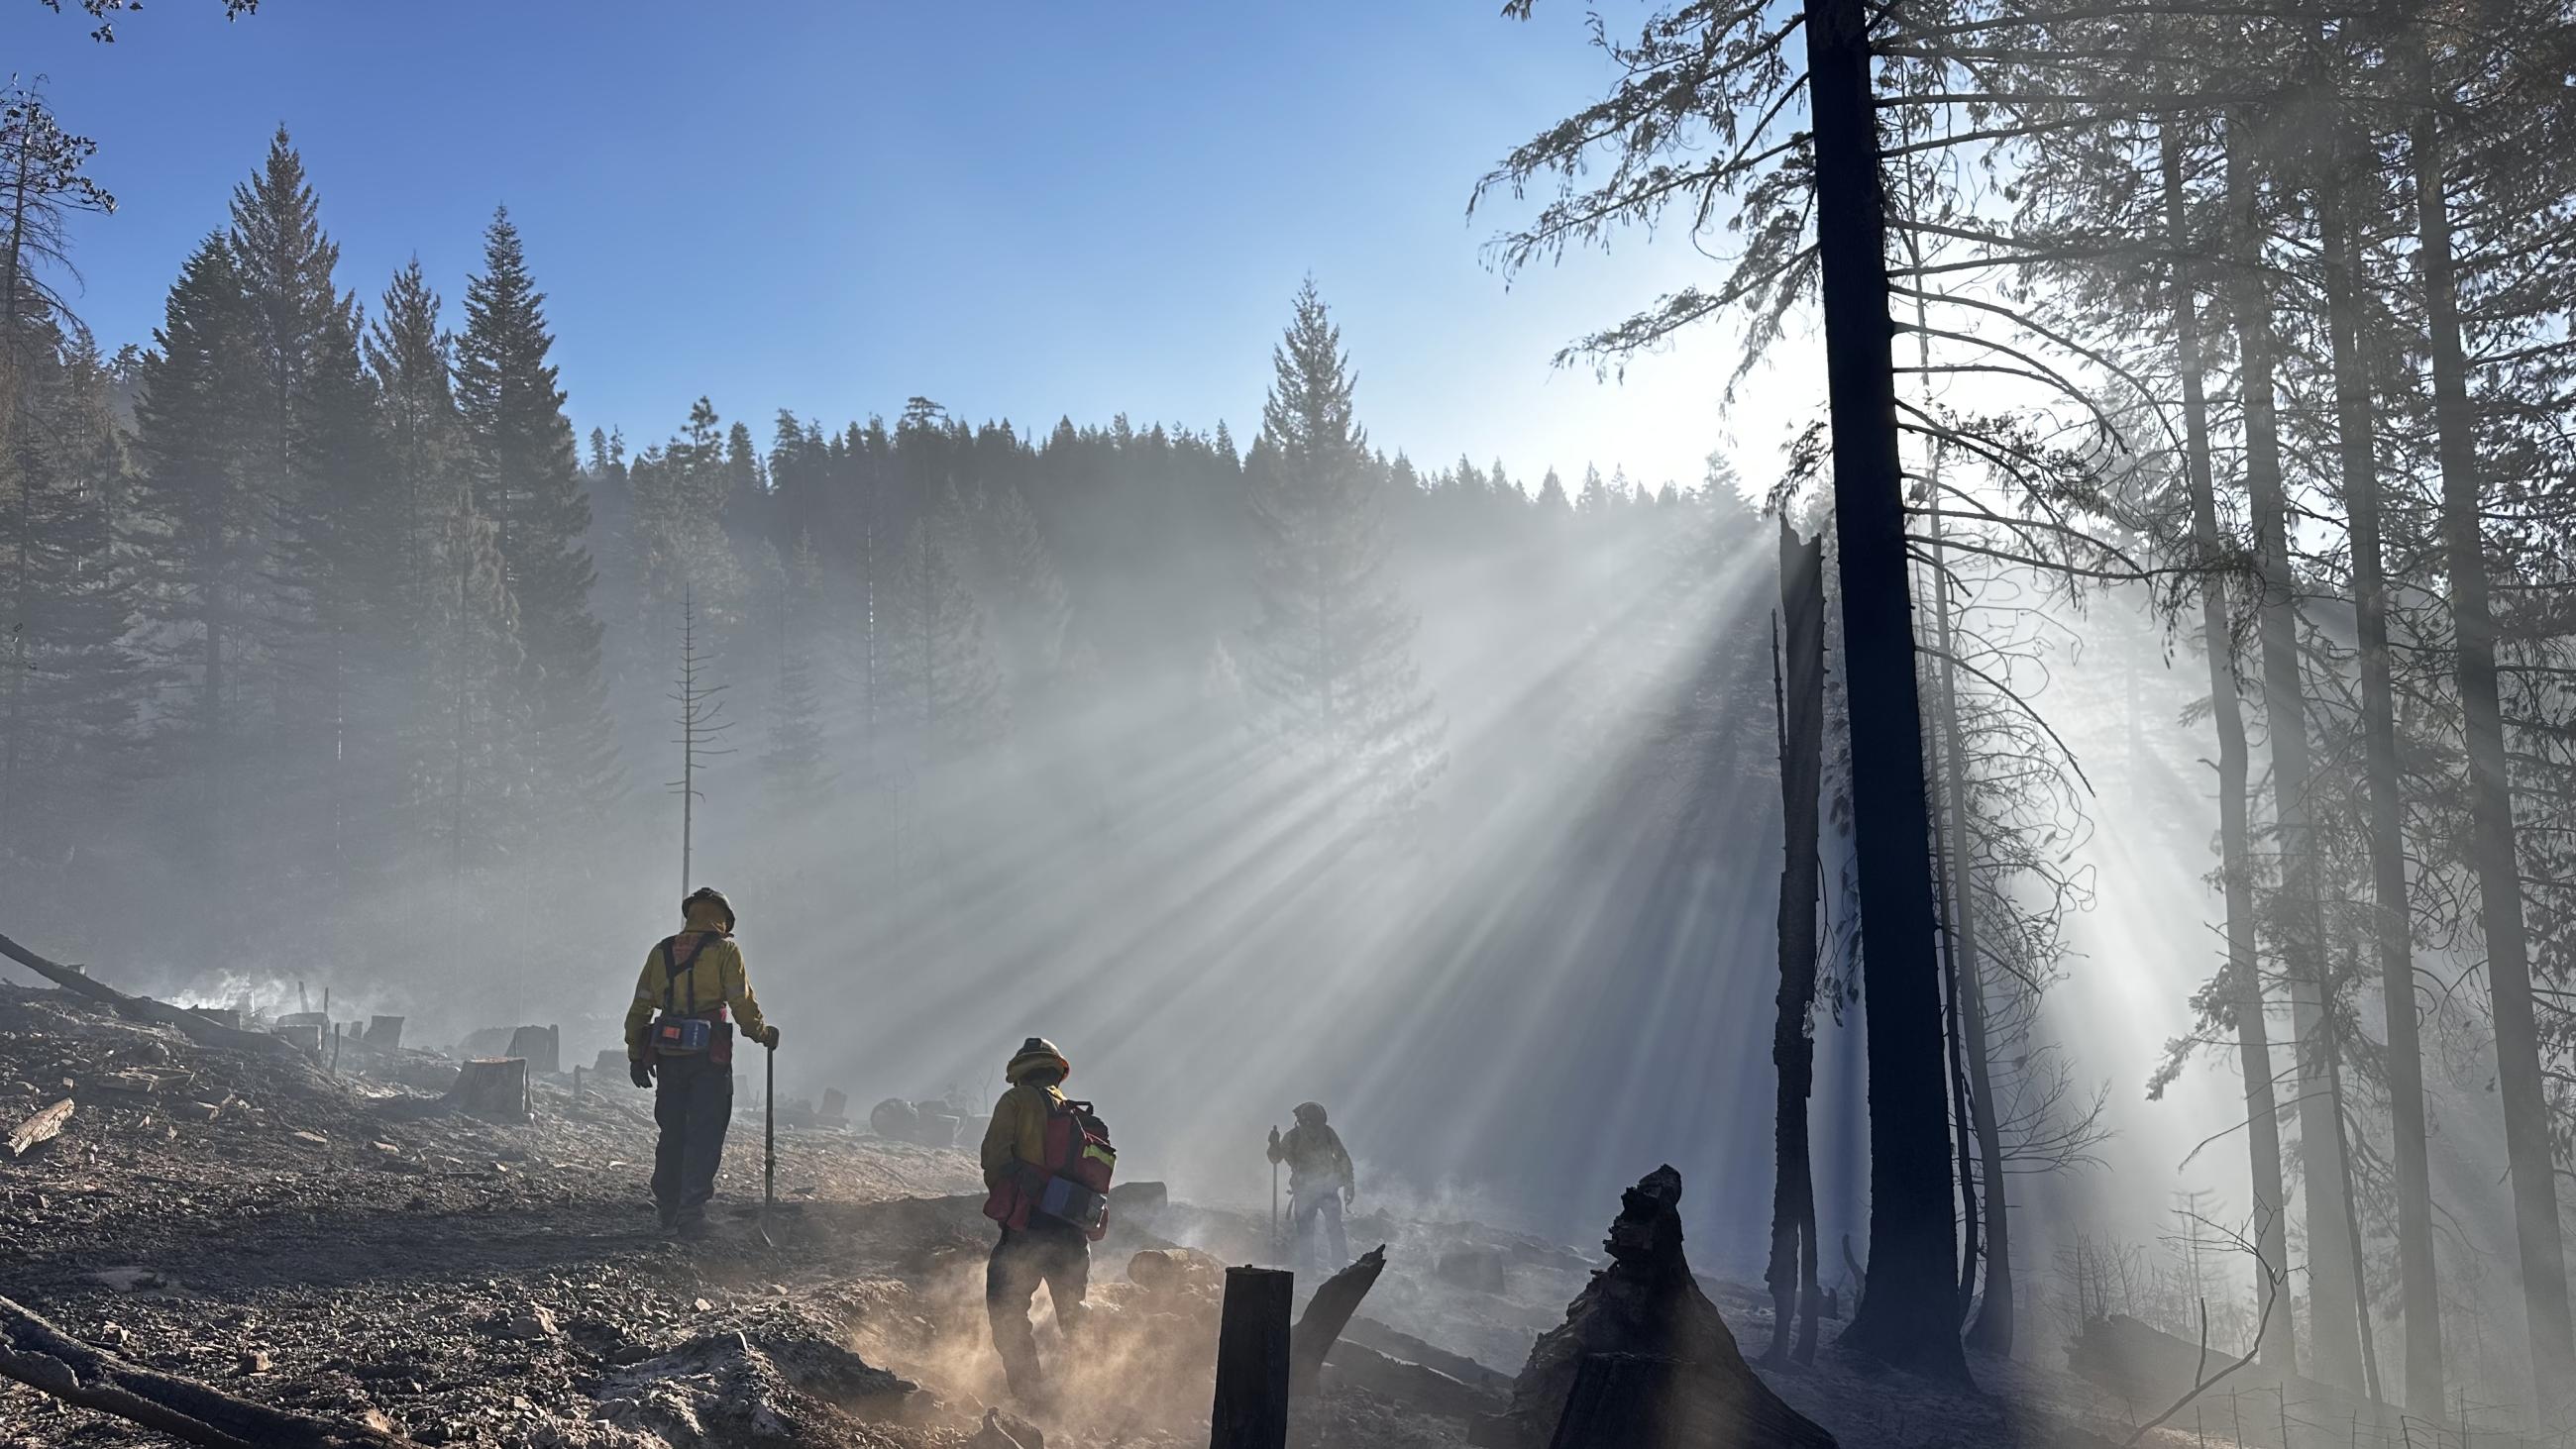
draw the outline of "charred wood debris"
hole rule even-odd
[[[1041,1324],[1049,1358],[1071,1365],[1066,1398],[1041,1413],[1005,1400],[983,1323],[981,1183],[954,1106],[912,1103],[882,1135],[850,1123],[843,1095],[781,1113],[779,1198],[795,1207],[775,1248],[753,1236],[758,1138],[731,1149],[729,1207],[713,1242],[679,1245],[652,1228],[650,1104],[605,1060],[568,1055],[551,1028],[507,1028],[463,1042],[464,1059],[401,1043],[401,1021],[271,1021],[128,996],[0,937],[0,950],[50,983],[0,990],[0,1446],[491,1444],[616,1449],[746,1445],[1016,1448],[1227,1444],[1215,1405],[1229,1265],[1265,1257],[1267,1224],[1256,1214],[1174,1202],[1158,1183],[1122,1184],[1094,1264],[1092,1312],[1078,1346]],[[1835,1438],[1757,1378],[1680,1250],[1679,1176],[1666,1167],[1629,1190],[1601,1257],[1486,1227],[1355,1214],[1355,1236],[1386,1243],[1300,1298],[1297,1321],[1272,1329],[1286,1356],[1257,1392],[1280,1398],[1281,1443],[1299,1446],[1833,1445]],[[1720,1287],[1739,1316],[1759,1293]]]

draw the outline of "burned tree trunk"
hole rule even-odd
[[[2311,772],[2293,575],[2275,396],[2273,313],[2261,256],[2260,180],[2252,125],[2232,115],[2228,124],[2227,186],[2238,265],[2233,269],[2245,433],[2246,476],[2262,592],[2258,618],[2281,880],[2278,919],[2298,1038],[2295,1052],[2308,1252],[2313,1377],[2342,1388],[2360,1390],[2363,1379],[2357,1332],[2358,1294],[2352,1275],[2339,1137],[2327,1083],[2327,978],[2316,884],[2316,860],[2308,797]]]
[[[2286,1200],[2275,1088],[2259,962],[2248,814],[2249,755],[2224,583],[2214,575],[2201,582],[2203,636],[2210,680],[2213,726],[2217,734],[2222,882],[2226,914],[2227,970],[2246,1097],[2253,1213],[2263,1262],[2286,1265]],[[2173,318],[2182,388],[2194,552],[2205,569],[2216,570],[2223,550],[2216,510],[2199,332],[2198,295],[2191,262],[2195,255],[2185,215],[2179,142],[2169,121],[2162,131],[2161,166],[2169,244],[2175,256]],[[2285,1376],[2297,1372],[2295,1328],[2287,1309],[2265,1317],[2261,1353],[2264,1365]]]
[[[1290,1385],[1292,1394],[1310,1395],[1319,1389],[1321,1368],[1360,1304],[1386,1268],[1385,1247],[1383,1243],[1320,1284],[1290,1332]]]
[[[1949,572],[1944,559],[1935,584],[1941,723],[1941,790],[1946,815],[1942,915],[1962,1233],[1959,1303],[1963,1320],[1974,1301],[1979,1254],[1979,1227],[1987,1228],[1986,1300],[1968,1340],[1982,1349],[2009,1351],[2013,1327],[2009,1232],[2003,1199],[2000,1137],[1992,1106],[1994,1099],[1977,956],[1972,837],[1967,799],[1966,742],[1958,706]],[[1942,535],[1937,506],[1928,526],[1935,541]],[[1977,1183],[1982,1172],[1984,1190],[1981,1201]]]
[[[1515,1384],[1511,1409],[1482,1441],[1525,1449],[1547,1449],[1551,1442],[1670,1449],[1685,1445],[1762,1445],[1777,1449],[1830,1449],[1832,1438],[1777,1397],[1745,1363],[1725,1322],[1693,1278],[1684,1253],[1678,1206],[1682,1185],[1678,1172],[1665,1165],[1626,1190],[1604,1246],[1611,1261],[1568,1307],[1565,1322],[1540,1337]],[[1595,1437],[1577,1401],[1590,1364],[1602,1355],[1638,1357],[1670,1364],[1669,1398],[1655,1418],[1670,1437],[1624,1439]],[[1559,1428],[1572,1417],[1587,1437],[1567,1441]]]
[[[1975,1178],[1973,1118],[1975,1110],[1970,1097],[1965,1067],[1960,989],[1960,964],[1956,936],[1945,931],[1942,953],[1946,1025],[1945,1031],[1953,1139],[1956,1155],[1960,1234],[1956,1322],[1963,1327],[1973,1303],[1980,1256],[1981,1206]],[[1944,908],[1944,923],[1948,924],[1949,912]]]
[[[1820,888],[1819,812],[1824,704],[1824,610],[1821,539],[1802,543],[1783,517],[1780,544],[1784,658],[1775,668],[1775,705],[1778,710],[1784,846],[1777,924],[1779,972],[1773,1050],[1777,1081],[1771,1247],[1766,1279],[1774,1305],[1773,1336],[1764,1360],[1808,1362],[1814,1356],[1820,1295],[1813,1176],[1809,1150],[1809,1110],[1815,1052],[1810,1030],[1817,986],[1818,930],[1816,907]]]
[[[2456,638],[2456,674],[2463,710],[2471,792],[2470,858],[2477,874],[2518,1247],[2535,1381],[2544,1411],[2561,1407],[2576,1390],[2576,1329],[2571,1329],[2569,1289],[2553,1166],[2552,1127],[2540,1059],[2512,796],[2500,707],[2494,623],[2480,512],[2483,492],[2461,331],[2441,128],[2428,39],[2420,22],[2407,35],[2413,105],[2409,130],[2418,221],[2418,261],[2425,293],[2442,489],[2441,523]]]
[[[1864,944],[1870,1135],[1870,1277],[1844,1342],[1894,1365],[1963,1380],[1968,1373],[1956,1329],[1955,1253],[1928,818],[1892,363],[1885,210],[1865,8],[1859,0],[1804,0],[1845,653],[1852,732],[1854,831]]]
[[[1228,1268],[1221,1314],[1211,1432],[1211,1449],[1284,1449],[1290,1391],[1292,1274],[1282,1270],[1247,1267]]]
[[[1680,1368],[1672,1359],[1606,1352],[1585,1357],[1548,1449],[1644,1449],[1684,1441],[1674,1413]]]
[[[2438,1420],[2442,1409],[2441,1342],[2419,1029],[2414,992],[2411,926],[2387,609],[2382,508],[2372,417],[2374,399],[2358,325],[2363,290],[2358,247],[2344,209],[2343,187],[2360,177],[2337,128],[2329,171],[2315,188],[2335,382],[2343,492],[2349,531],[2367,787],[2367,823],[2375,912],[2371,925],[2386,1023],[2385,1069],[2390,1098],[2401,1294],[2405,1327],[2406,1407]],[[2366,1308],[2359,1320],[2373,1397],[2380,1397]],[[2347,1211],[2353,1211],[2348,1149],[2345,1155]],[[2354,1257],[2360,1258],[2358,1226],[2354,1227]],[[2333,1072],[2340,1104],[2340,1070]]]

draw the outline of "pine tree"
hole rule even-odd
[[[8,632],[0,664],[0,847],[46,841],[49,853],[89,832],[75,831],[119,777],[106,761],[131,715],[125,692],[127,593],[111,561],[107,495],[123,466],[106,405],[107,379],[95,349],[47,275],[67,268],[67,223],[76,213],[112,211],[113,199],[84,173],[95,143],[62,131],[36,91],[19,86],[0,94],[0,355],[0,622]]]
[[[995,632],[1016,718],[1033,717],[1063,663],[1071,614],[1068,591],[1031,508],[1017,486],[1006,484],[985,494],[974,522],[979,579],[995,620]]]
[[[517,230],[503,208],[486,231],[483,272],[469,280],[465,304],[467,325],[457,351],[457,393],[465,424],[474,507],[494,523],[511,598],[516,602],[527,662],[524,683],[543,788],[554,799],[595,809],[617,794],[620,784],[600,667],[602,627],[589,608],[596,570],[582,539],[591,519],[556,369],[547,359],[553,342]]]
[[[398,735],[413,663],[401,656],[411,599],[403,590],[405,523],[378,427],[374,384],[361,359],[358,318],[352,308],[336,308],[324,318],[309,348],[297,394],[277,578],[290,585],[295,628],[281,646],[301,705],[283,738],[299,756],[288,764],[295,775],[317,778],[307,818],[316,865],[337,876],[382,867],[402,792]]]
[[[506,862],[523,842],[539,798],[526,696],[520,685],[526,666],[516,606],[510,594],[496,526],[459,493],[443,522],[436,555],[437,585],[421,622],[425,664],[422,708],[414,717],[410,803],[416,837],[442,859],[452,896],[461,902],[469,880]]]
[[[1542,516],[1551,520],[1571,516],[1572,508],[1559,475],[1551,467],[1545,474],[1534,506]]]
[[[122,796],[133,715],[132,659],[126,644],[133,609],[126,577],[114,564],[109,496],[124,464],[107,404],[105,368],[84,338],[74,338],[56,356],[26,358],[32,378],[21,373],[6,455],[0,455],[0,620],[8,621],[7,678],[0,686],[0,860],[22,857],[6,871],[13,880],[53,895],[60,884],[34,871],[34,860],[64,861],[104,836],[103,808]]]
[[[823,568],[810,536],[801,536],[787,564],[785,589],[780,602],[778,675],[771,702],[766,747],[759,762],[776,812],[791,818],[813,816],[828,810],[833,782],[821,699],[812,668],[812,636],[821,624]]]
[[[440,327],[441,300],[427,282],[416,256],[389,282],[368,332],[364,352],[378,401],[386,483],[401,530],[398,582],[407,600],[406,613],[418,614],[442,573],[433,563],[441,552],[452,515],[465,496],[462,423],[454,393],[449,340]]]
[[[264,470],[281,498],[291,498],[319,477],[319,470],[302,467],[296,455],[303,430],[301,419],[330,327],[347,321],[347,306],[336,292],[334,276],[339,251],[320,225],[317,198],[283,125],[275,133],[261,171],[233,191],[229,240],[251,311],[257,361],[264,378],[264,403],[251,423],[254,467]]]
[[[1008,723],[1007,697],[990,642],[990,626],[963,573],[956,502],[952,498],[930,515],[916,521],[890,569],[878,603],[885,613],[885,651],[881,666],[886,718],[902,759],[914,771],[937,770],[958,763],[1002,736]]]
[[[1252,693],[1269,728],[1295,752],[1311,754],[1340,776],[1364,813],[1397,818],[1414,811],[1444,766],[1443,725],[1411,655],[1416,622],[1387,571],[1386,497],[1353,409],[1354,382],[1326,306],[1309,280],[1295,297],[1293,319],[1274,355],[1274,378],[1247,478],[1258,541],[1256,581],[1260,613],[1252,631]]]
[[[252,630],[265,582],[263,532],[273,505],[250,466],[250,429],[260,414],[265,379],[243,361],[255,356],[256,321],[226,240],[218,234],[199,244],[168,296],[163,323],[143,367],[136,440],[145,471],[137,488],[133,541],[148,678],[158,702],[152,742],[155,772],[172,788],[177,843],[203,868],[219,897],[232,878],[230,805],[243,798],[244,745],[261,723],[257,711],[273,668]]]
[[[367,369],[376,396],[383,506],[392,536],[394,614],[384,631],[395,674],[390,702],[398,721],[402,841],[445,867],[452,885],[511,846],[523,827],[530,789],[522,703],[511,695],[526,663],[492,524],[470,502],[463,420],[454,395],[450,343],[439,324],[442,305],[415,257],[389,282],[365,342]]]
[[[703,615],[719,624],[733,619],[747,592],[742,568],[726,524],[739,481],[729,454],[720,419],[707,398],[696,400],[681,436],[637,458],[629,470],[634,513],[632,520],[646,596],[667,606],[688,592]]]
[[[770,484],[748,426],[737,419],[727,431],[723,464],[726,481],[724,520],[728,532],[743,541],[768,539]]]
[[[1574,510],[1577,515],[1595,522],[1600,522],[1610,510],[1614,497],[1595,466],[1587,465],[1582,486],[1574,502]]]

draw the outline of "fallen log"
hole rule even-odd
[[[128,995],[91,978],[81,970],[45,958],[0,934],[0,954],[67,991],[103,1002],[128,1019],[172,1027],[199,1045],[225,1048],[281,1059],[301,1059],[301,1054],[283,1038],[226,1026],[192,1010],[175,1007],[152,998]]]
[[[55,1137],[75,1110],[73,1099],[66,1098],[28,1117],[11,1132],[7,1144],[12,1158],[19,1157],[32,1148]]]
[[[1514,1386],[1513,1376],[1462,1355],[1447,1351],[1366,1316],[1354,1317],[1341,1334],[1341,1344],[1367,1347],[1398,1361],[1426,1367],[1477,1390],[1508,1397]]]
[[[1386,1267],[1383,1243],[1320,1285],[1290,1332],[1290,1391],[1293,1396],[1309,1396],[1318,1391],[1321,1367],[1360,1304]]]
[[[412,1442],[375,1426],[274,1408],[230,1395],[195,1381],[142,1367],[69,1337],[49,1321],[9,1299],[0,1296],[0,1375],[25,1383],[67,1403],[116,1416],[204,1449],[389,1449]]]
[[[1508,1393],[1473,1386],[1435,1368],[1400,1359],[1347,1338],[1335,1344],[1327,1361],[1334,1386],[1361,1388],[1415,1412],[1473,1423],[1509,1409]]]

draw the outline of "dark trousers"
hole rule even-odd
[[[1048,1287],[1060,1331],[1071,1335],[1083,1318],[1089,1266],[1089,1241],[1080,1229],[1036,1218],[1028,1229],[1004,1228],[988,1262],[986,1298],[991,1331],[1013,1392],[1024,1397],[1039,1389],[1044,1380],[1028,1312],[1040,1283]]]
[[[655,1119],[659,1129],[652,1186],[661,1219],[666,1226],[702,1222],[713,1190],[732,1109],[733,1078],[730,1064],[717,1064],[703,1056],[662,1059],[657,1065]]]

